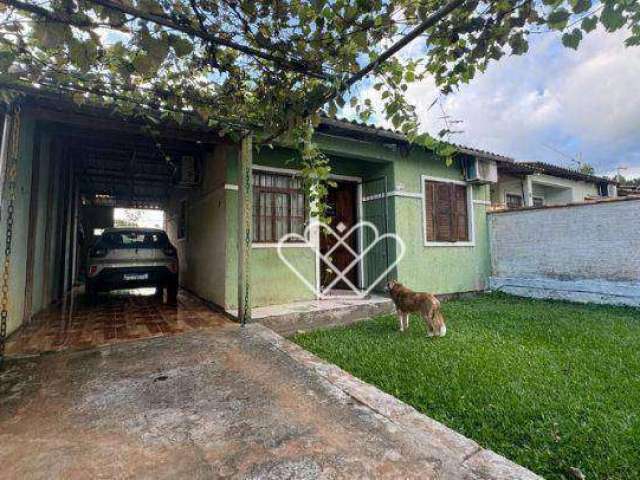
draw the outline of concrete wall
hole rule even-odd
[[[59,160],[52,151],[54,137],[45,124],[40,124],[25,111],[21,115],[17,165],[12,247],[9,280],[9,312],[7,328],[8,335],[16,330],[25,320],[25,305],[27,298],[27,264],[29,241],[32,240],[33,277],[31,291],[31,316],[48,306],[60,292],[56,287],[58,269],[56,263],[60,261],[60,256],[56,252],[57,235],[61,227],[57,223],[59,208],[56,195],[60,192],[59,177],[61,165]],[[3,261],[6,236],[7,209],[9,202],[7,186],[5,183],[1,208],[0,229],[0,242]],[[37,177],[37,193],[32,196],[34,164],[39,170]],[[29,214],[32,201],[35,208],[31,232]]]
[[[640,199],[630,199],[572,206],[505,212],[491,213],[489,218],[492,260],[492,288],[499,289],[526,296],[564,298],[581,301],[596,301],[606,303],[640,304]]]
[[[165,213],[165,227],[172,242],[177,247],[180,267],[180,284],[205,299],[222,306],[225,306],[226,243],[226,206],[225,175],[229,147],[218,145],[213,151],[207,154],[203,162],[203,179],[200,187],[190,190],[175,189]],[[187,209],[186,234],[181,240],[176,237],[181,200],[185,200]]]
[[[30,200],[35,123],[32,119],[23,117],[21,121],[19,154],[16,178],[12,248],[9,281],[9,307],[7,331],[10,335],[22,322],[25,298],[27,244],[29,217],[28,213]],[[2,200],[2,215],[0,223],[0,240],[2,247],[2,258],[4,261],[4,253],[6,233],[7,208],[9,203],[8,189],[5,188]]]

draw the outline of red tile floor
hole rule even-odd
[[[177,306],[170,306],[154,295],[154,289],[138,289],[134,290],[114,292],[99,296],[98,300],[93,303],[79,291],[75,291],[62,303],[37,314],[28,324],[24,325],[8,338],[5,353],[7,357],[27,355],[53,351],[83,349],[149,337],[169,336],[196,329],[219,326],[229,321],[225,316],[212,310],[197,298],[183,291],[179,294]]]

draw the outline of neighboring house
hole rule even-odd
[[[2,150],[18,158],[16,209],[14,218],[9,332],[64,294],[76,283],[79,269],[78,222],[86,223],[86,232],[102,226],[114,207],[156,207],[166,211],[166,228],[179,250],[181,285],[225,310],[237,309],[240,265],[239,250],[239,144],[188,119],[184,126],[158,124],[161,147],[146,133],[140,120],[118,116],[105,109],[75,104],[64,97],[35,92],[21,98],[20,113],[8,112],[6,125],[20,124]],[[348,228],[362,219],[376,224],[381,234],[394,233],[403,238],[407,251],[401,262],[374,287],[379,290],[389,275],[411,287],[441,294],[484,290],[491,269],[486,217],[490,202],[490,182],[497,180],[496,162],[509,163],[509,158],[461,146],[452,166],[423,147],[410,145],[402,134],[349,122],[325,118],[317,129],[315,141],[330,159],[335,187],[329,196],[331,224]],[[259,306],[313,299],[315,294],[279,259],[275,242],[285,233],[302,233],[308,222],[308,202],[303,192],[298,155],[294,150],[278,147],[254,152],[252,182],[253,230],[248,260],[252,305]],[[380,241],[348,276],[357,287],[366,288],[397,259],[397,244]],[[285,255],[310,286],[324,286],[333,280],[311,249],[293,241],[284,248]],[[348,239],[355,252],[364,252],[373,241],[371,230]],[[352,259],[344,251],[333,254],[337,266],[346,266]],[[316,240],[324,253],[332,246],[331,240]],[[0,227],[0,238],[4,238],[7,216],[4,210]],[[3,192],[3,210],[7,193]]]
[[[640,196],[640,185],[619,185],[618,188],[618,195],[622,197],[633,196]]]
[[[592,175],[586,175],[576,171],[541,162],[498,162],[498,183],[491,188],[491,201],[494,208],[515,208],[549,206],[583,202],[587,200],[608,197],[617,197],[616,181]]]

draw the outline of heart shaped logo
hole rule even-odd
[[[342,224],[337,227],[342,227],[342,232],[338,233],[330,226],[320,221],[312,221],[305,229],[303,234],[291,233],[284,235],[279,241],[277,247],[278,256],[281,260],[297,277],[303,284],[319,298],[327,298],[332,289],[340,282],[345,283],[357,298],[365,298],[380,281],[397,266],[404,256],[406,249],[404,241],[397,235],[392,233],[379,234],[379,230],[373,223],[365,221],[358,223],[346,230]],[[398,247],[396,258],[370,285],[367,289],[360,289],[346,276],[359,264],[363,265],[367,254],[381,242],[388,240],[395,241]],[[291,240],[311,249],[320,263],[335,273],[335,278],[324,288],[312,284],[286,257],[284,251]],[[372,240],[362,252],[358,253],[349,245],[348,240],[355,233],[364,234],[365,229],[370,229],[372,234]],[[331,255],[341,246],[354,258],[342,271],[332,262]],[[326,253],[321,253],[319,239],[321,233],[333,237],[336,242]],[[331,295],[331,298],[354,298],[354,295]]]

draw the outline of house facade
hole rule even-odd
[[[365,228],[357,230],[347,240],[356,253],[367,252],[362,262],[357,263],[348,276],[355,287],[380,289],[387,278],[396,278],[411,288],[443,293],[477,291],[485,288],[490,268],[486,215],[490,202],[489,184],[465,181],[465,163],[473,154],[493,163],[489,153],[468,150],[450,166],[425,148],[409,146],[399,134],[370,127],[327,119],[317,130],[315,141],[331,161],[332,180],[336,183],[327,200],[332,227],[343,225],[345,230],[362,221],[374,224],[381,235],[393,233],[402,239],[406,250],[398,263],[386,274],[401,253],[395,241],[384,241],[374,245],[373,233]],[[335,276],[327,275],[326,266],[318,260],[313,248],[326,252],[331,246],[316,237],[314,247],[298,242],[288,242],[280,251],[306,281],[302,281],[278,255],[278,240],[284,235],[292,233],[303,235],[310,221],[296,151],[281,147],[254,153],[252,177],[253,196],[250,283],[253,306],[273,305],[316,298],[316,293],[331,283]],[[238,145],[220,145],[208,154],[203,163],[203,182],[195,189],[174,193],[167,209],[167,231],[179,251],[183,286],[227,310],[237,309],[238,193]],[[337,267],[345,267],[354,259],[348,255],[341,260],[339,248],[333,260]],[[383,279],[372,285],[381,275]]]
[[[586,175],[576,171],[541,162],[498,162],[498,181],[491,189],[491,201],[494,208],[514,208],[552,206],[574,203],[579,203],[593,199],[612,198],[617,196],[616,181],[592,175]]]
[[[312,247],[292,240],[281,251],[297,274],[278,256],[277,242],[284,234],[302,234],[311,221],[300,174],[300,164],[296,151],[282,146],[253,151],[249,192],[252,205],[250,251],[243,254],[241,238],[247,238],[240,213],[240,144],[198,125],[167,126],[151,137],[140,122],[99,109],[37,94],[26,95],[4,112],[2,216],[0,220],[0,238],[6,239],[10,204],[12,204],[8,323],[9,333],[54,302],[63,301],[69,291],[82,286],[84,253],[101,228],[110,227],[114,207],[164,209],[166,229],[179,252],[181,285],[198,296],[232,313],[237,308],[243,261],[253,307],[315,299],[317,290],[333,285],[336,289],[346,289],[316,256],[315,249],[326,252],[336,245],[330,238],[318,237]],[[411,288],[443,294],[484,290],[491,270],[486,217],[490,202],[490,184],[480,180],[466,181],[466,167],[471,160],[495,166],[496,155],[462,147],[452,166],[422,147],[408,144],[402,134],[343,121],[325,119],[317,129],[315,140],[330,160],[334,183],[328,198],[333,227],[346,229],[363,220],[375,225],[380,235],[391,233],[401,237],[406,250],[401,258],[398,244],[390,240],[377,241],[371,228],[357,231],[346,240],[355,254],[366,252],[364,260],[352,267],[347,276],[351,283],[361,289],[380,290],[387,278],[396,278]],[[333,250],[332,260],[340,269],[353,262],[343,247]]]

